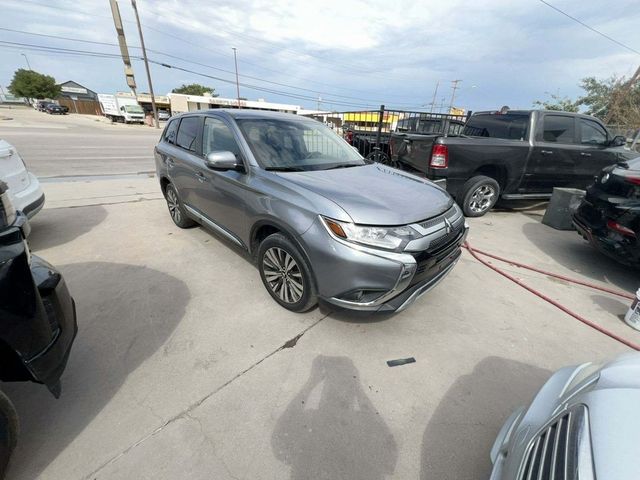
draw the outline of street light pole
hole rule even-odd
[[[25,59],[29,70],[31,71],[32,69],[29,62],[28,57],[27,58],[26,54],[22,53],[21,55],[24,56]]]
[[[238,108],[241,108],[240,99],[239,81],[238,72],[237,60],[236,47],[232,47],[232,49],[234,53],[235,73],[236,77],[237,97]]]
[[[144,42],[143,33],[141,27],[139,16],[136,3],[136,0],[131,0],[132,6],[135,13],[136,20],[140,38],[142,52],[145,65],[151,98],[152,107],[154,118],[156,128],[159,129],[159,123],[158,114],[156,106],[155,99],[149,66]]]

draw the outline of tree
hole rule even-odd
[[[546,110],[562,111],[571,112],[578,112],[579,107],[578,103],[573,101],[567,97],[561,97],[558,95],[551,94],[550,99],[543,101],[538,100],[534,101],[534,106],[542,108]]]
[[[586,113],[596,116],[602,119],[608,119],[608,123],[615,125],[640,126],[640,84],[624,77],[617,77],[613,76],[607,79],[599,80],[594,77],[584,78],[581,83],[581,87],[586,94],[578,99],[578,103],[586,107]]]
[[[192,84],[186,85],[184,84],[180,87],[172,89],[172,93],[176,93],[181,94],[202,96],[208,93],[213,97],[217,97],[218,95],[213,88],[198,84]]]
[[[48,98],[54,99],[60,94],[61,88],[56,83],[54,78],[31,70],[23,69],[18,69],[14,74],[13,78],[8,88],[11,93],[16,96],[21,97],[41,99]]]

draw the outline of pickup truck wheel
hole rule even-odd
[[[372,161],[397,168],[398,166],[386,153],[379,150],[374,150],[368,154],[365,158]]]
[[[165,197],[170,215],[174,223],[181,228],[189,228],[195,226],[197,223],[187,216],[186,212],[175,188],[172,184],[168,184],[165,188]]]
[[[297,247],[285,236],[279,233],[274,233],[265,239],[259,246],[257,258],[260,275],[265,287],[274,300],[283,307],[294,312],[301,313],[309,310],[317,304],[317,295],[311,273],[311,269]]]
[[[0,479],[4,478],[11,455],[16,446],[18,433],[18,415],[13,405],[6,395],[0,391]]]
[[[500,187],[498,183],[495,179],[485,176],[476,176],[467,181],[462,188],[460,197],[461,199],[460,203],[466,217],[477,217],[482,216],[488,212],[496,203],[499,197],[500,191]]]

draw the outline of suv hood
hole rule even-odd
[[[452,205],[453,201],[446,191],[426,180],[404,172],[379,164],[371,164],[366,166],[316,171],[278,173],[282,178],[317,194],[321,195],[339,205],[350,216],[354,223],[369,225],[401,225],[419,222],[443,213]]]

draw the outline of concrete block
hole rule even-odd
[[[573,188],[554,188],[552,197],[543,218],[542,223],[558,230],[573,230],[572,215],[579,205],[585,195],[585,191]]]

